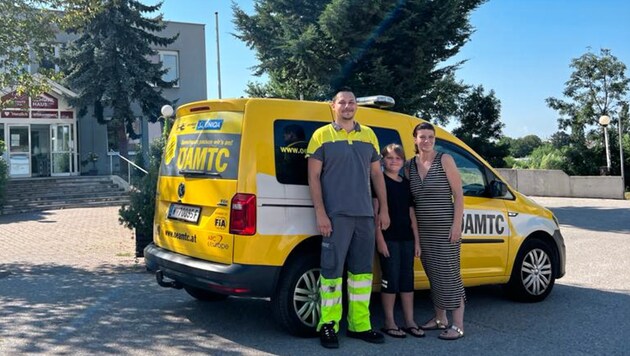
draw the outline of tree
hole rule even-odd
[[[453,134],[462,140],[472,148],[494,167],[504,167],[505,163],[504,159],[508,154],[509,147],[508,144],[499,142],[502,136],[502,129],[505,125],[500,120],[500,110],[501,106],[500,101],[496,98],[493,89],[486,96],[483,86],[479,85],[478,87],[472,88],[462,100],[456,116],[461,124],[453,130]]]
[[[542,140],[536,135],[527,135],[523,137],[514,139],[510,143],[509,149],[511,156],[519,158],[528,156],[536,148],[543,144]]]
[[[563,131],[558,131],[553,134],[552,135],[549,140],[552,146],[555,148],[559,149],[563,147],[569,146],[571,142],[571,136],[565,132]]]
[[[600,116],[605,114],[615,116],[621,106],[623,97],[627,94],[630,79],[625,77],[625,64],[620,61],[607,49],[601,49],[599,56],[589,51],[578,58],[572,59],[570,67],[575,69],[567,82],[563,94],[569,100],[567,101],[551,97],[546,99],[547,105],[558,112],[561,116],[558,120],[560,130],[570,128],[572,137],[584,138],[588,125],[597,125],[597,121]]]
[[[618,124],[618,119],[629,89],[630,81],[625,75],[626,66],[607,49],[601,49],[599,55],[593,53],[589,51],[581,56],[572,60],[570,66],[574,70],[569,79],[565,84],[564,94],[566,101],[551,97],[546,99],[547,105],[558,112],[560,116],[558,122],[560,130],[570,129],[571,143],[567,152],[570,170],[578,174],[597,174],[597,164],[602,165],[602,155],[595,155],[591,147],[596,146],[601,147],[601,134],[592,130],[600,130],[598,126],[598,120],[601,115],[609,115],[612,120],[610,127],[613,132]],[[613,170],[619,171],[619,163],[617,157],[613,157]]]
[[[565,153],[560,149],[554,147],[550,144],[546,143],[539,146],[533,150],[527,159],[514,162],[516,168],[539,169],[553,169],[566,170],[567,167]]]
[[[146,6],[135,0],[103,0],[103,10],[81,28],[72,29],[82,35],[72,43],[64,62],[68,75],[67,80],[70,87],[78,92],[78,97],[71,100],[71,104],[79,108],[79,115],[83,116],[87,113],[88,107],[92,107],[94,115],[100,124],[112,125],[117,132],[119,151],[123,156],[127,156],[127,133],[131,139],[139,138],[132,127],[137,116],[132,109],[134,105],[139,105],[142,112],[150,121],[154,122],[161,106],[169,102],[162,96],[162,88],[171,87],[173,83],[162,80],[163,71],[161,63],[154,63],[149,60],[149,56],[156,56],[157,52],[150,47],[152,45],[164,47],[174,42],[177,36],[168,38],[155,34],[165,28],[161,14],[153,18],[147,18],[142,15],[160,10],[161,3],[154,6]],[[112,120],[105,121],[105,111]]]
[[[473,30],[469,22],[469,14],[486,0],[427,1],[423,0],[393,1],[371,0],[260,0],[255,2],[254,15],[247,15],[237,4],[233,5],[238,38],[255,50],[259,63],[255,68],[255,75],[268,74],[269,82],[265,85],[250,84],[248,94],[254,95],[327,100],[334,88],[343,85],[351,86],[357,94],[364,95],[377,93],[393,96],[397,102],[394,110],[416,115],[421,113],[426,119],[440,118],[443,122],[454,110],[454,102],[465,88],[454,80],[453,73],[462,62],[446,65],[445,61],[454,56],[469,39]]]
[[[83,23],[95,15],[100,9],[100,0],[13,0],[0,2],[0,89],[8,88],[17,91],[18,95],[24,94],[31,97],[36,97],[50,87],[46,78],[56,80],[60,79],[54,73],[40,70],[40,76],[34,75],[29,70],[29,64],[39,62],[48,56],[58,30]],[[0,108],[8,104],[0,102]]]

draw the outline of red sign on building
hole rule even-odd
[[[45,93],[44,93],[37,97],[38,98],[33,98],[31,104],[32,108],[35,109],[58,109],[58,99],[57,99],[49,94]]]
[[[60,113],[61,119],[73,119],[74,117],[74,112],[72,111],[61,111]]]
[[[16,92],[11,92],[1,97],[0,100],[3,103],[8,102],[8,106],[6,107],[13,108],[28,108],[28,97],[25,95],[20,95],[18,96]]]
[[[5,118],[28,118],[30,113],[26,110],[2,110],[0,117]]]
[[[58,112],[56,111],[42,111],[32,110],[31,113],[31,117],[34,118],[50,118],[54,119],[58,118]]]

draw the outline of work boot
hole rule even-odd
[[[334,321],[329,323],[323,324],[320,331],[320,341],[322,346],[326,348],[339,348],[339,344],[337,334],[334,329]]]

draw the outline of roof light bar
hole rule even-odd
[[[356,99],[357,105],[362,106],[382,108],[389,108],[395,106],[395,101],[392,97],[381,95],[377,95],[373,96],[365,97],[360,97]]]

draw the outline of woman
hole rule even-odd
[[[425,330],[443,330],[439,338],[449,340],[459,339],[464,336],[463,318],[464,314],[465,294],[460,271],[460,255],[463,209],[463,195],[460,175],[453,159],[450,155],[435,151],[435,129],[430,123],[422,123],[415,127],[413,133],[415,138],[416,152],[415,158],[409,161],[409,173],[411,190],[414,200],[415,214],[418,226],[422,251],[421,260],[430,283],[435,313],[434,317],[420,327]],[[452,311],[453,324],[448,328],[447,311]]]

